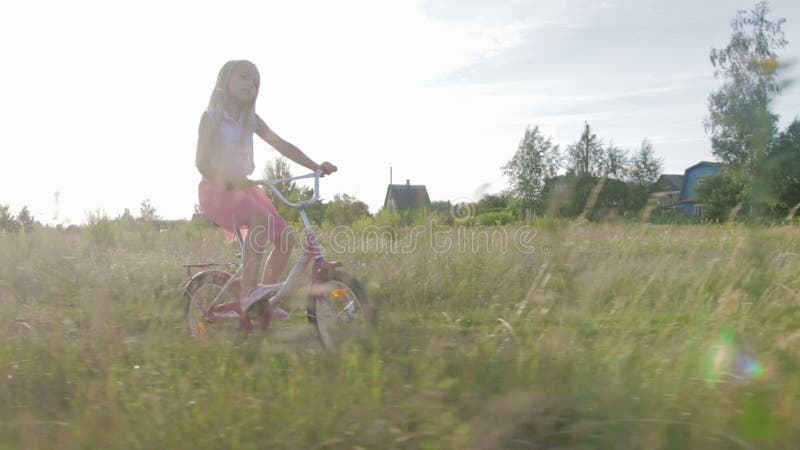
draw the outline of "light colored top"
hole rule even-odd
[[[244,127],[226,111],[222,109],[222,118],[219,131],[220,141],[220,157],[217,161],[216,173],[228,180],[236,180],[251,174],[255,168],[253,152],[253,130],[255,126],[255,117],[249,130]],[[215,124],[220,110],[208,111]]]

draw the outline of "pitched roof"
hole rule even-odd
[[[654,186],[653,190],[657,192],[679,191],[682,189],[684,176],[677,174],[662,174],[656,182]]]
[[[687,173],[691,170],[695,168],[700,166],[705,165],[716,167],[720,167],[720,163],[708,161],[701,161],[689,167],[685,170],[685,173]]]
[[[417,208],[430,207],[430,200],[425,185],[411,185],[408,181],[407,183],[398,185],[392,183],[388,186],[384,204],[384,208],[397,211],[416,209]]]

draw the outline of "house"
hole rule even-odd
[[[651,190],[651,197],[655,198],[657,206],[662,207],[677,203],[680,199],[680,195],[683,185],[684,176],[677,174],[662,174],[654,184]]]
[[[387,189],[383,208],[393,213],[403,211],[419,209],[431,208],[431,202],[425,185],[411,185],[410,180],[406,180],[406,184],[390,184]]]
[[[680,210],[689,216],[697,216],[702,215],[702,204],[698,203],[696,199],[696,187],[702,183],[704,178],[719,173],[719,164],[714,162],[702,161],[684,170],[685,171],[678,201],[670,205],[666,205],[665,208],[676,210]]]
[[[683,185],[684,175],[674,174],[662,174],[654,184],[653,189],[654,192],[665,192],[676,191],[680,192]]]

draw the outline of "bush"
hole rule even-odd
[[[89,234],[94,242],[101,245],[110,246],[114,244],[114,227],[112,222],[105,211],[99,209],[97,210],[88,212],[85,229]]]
[[[490,212],[479,214],[475,217],[477,223],[484,226],[489,226],[506,225],[514,222],[514,216],[510,212],[506,211],[497,211],[493,212]]]
[[[600,221],[633,213],[637,213],[645,206],[647,199],[646,190],[640,186],[627,184],[620,180],[609,178],[599,178],[588,174],[580,175],[569,174],[564,176],[548,179],[545,188],[545,197],[547,201],[547,211],[550,215],[574,218],[583,214],[588,220]]]
[[[727,171],[724,171],[716,175],[709,176],[704,178],[702,183],[696,188],[697,200],[703,204],[703,216],[713,222],[727,220],[736,205],[743,201],[746,195],[744,177]]]
[[[659,208],[656,208],[649,217],[649,223],[660,225],[664,225],[668,224],[675,225],[685,225],[702,223],[703,221],[700,217],[690,216],[686,215],[682,210],[667,210]]]

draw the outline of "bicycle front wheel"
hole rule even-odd
[[[236,285],[231,285],[223,292],[224,287],[232,275],[222,270],[214,269],[199,272],[191,279],[184,290],[184,296],[186,300],[186,311],[187,329],[190,336],[204,339],[231,338],[236,336],[240,327],[239,314],[233,310],[225,311],[225,305],[238,305],[238,291]]]
[[[362,284],[356,279],[341,272],[332,272],[329,276],[313,285],[307,302],[307,314],[309,322],[315,326],[319,340],[324,348],[329,351],[337,351],[345,341],[375,325],[377,317],[374,310],[367,301],[367,296]]]

